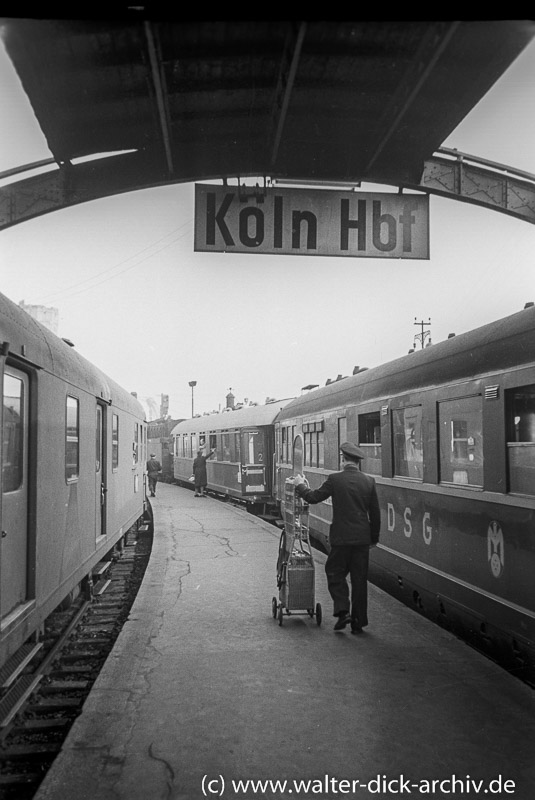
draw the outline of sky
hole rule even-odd
[[[254,402],[298,396],[304,386],[351,374],[355,366],[373,367],[407,354],[421,328],[414,321],[424,321],[434,343],[521,310],[527,301],[535,301],[535,225],[499,213],[444,198],[430,197],[430,260],[422,260],[199,253],[193,250],[194,184],[178,184],[97,200],[30,220],[0,232],[0,291],[14,301],[53,307],[59,310],[59,335],[73,341],[77,351],[129,391],[136,392],[151,419],[157,416],[162,393],[169,396],[169,414],[176,419],[192,416],[191,380],[197,381],[193,397],[195,414],[222,409],[230,389],[238,402]],[[535,45],[533,41],[442,145],[535,174]],[[0,172],[50,156],[44,138],[0,41]],[[383,191],[389,187],[363,187]]]

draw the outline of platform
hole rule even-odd
[[[35,796],[36,800],[194,800],[205,797],[333,800],[340,797],[369,798],[427,797],[470,798],[496,795],[528,800],[535,795],[535,693],[463,643],[370,584],[369,628],[364,634],[336,633],[323,567],[326,556],[316,552],[316,598],[324,609],[321,627],[310,616],[285,616],[281,627],[272,615],[272,597],[277,596],[276,565],[280,532],[273,526],[214,498],[194,498],[192,491],[161,483],[154,499],[155,533],[151,559],[128,621],[54,764]]]

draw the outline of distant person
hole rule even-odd
[[[199,449],[193,463],[193,471],[195,491],[194,496],[197,497],[206,497],[207,477],[206,461],[214,455],[215,449],[210,450],[209,455],[205,456],[202,449]]]
[[[158,475],[162,469],[160,462],[156,459],[156,455],[152,453],[146,465],[148,477],[150,496],[154,497],[156,493],[156,486]]]
[[[369,549],[378,543],[381,521],[375,479],[360,471],[360,463],[366,454],[351,442],[345,442],[340,446],[342,466],[342,471],[332,473],[317,490],[306,488],[304,476],[298,474],[293,480],[296,491],[306,502],[313,504],[332,498],[333,513],[329,536],[330,550],[325,566],[328,588],[334,604],[333,615],[339,618],[333,628],[340,632],[350,623],[352,633],[359,633],[368,625],[367,606],[367,583],[369,560]],[[347,579],[348,573],[351,578],[351,604]]]

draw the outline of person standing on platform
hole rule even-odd
[[[381,521],[375,479],[361,471],[360,463],[366,454],[351,442],[345,442],[340,446],[342,470],[331,474],[316,491],[306,487],[303,475],[298,475],[293,479],[296,491],[307,503],[316,504],[332,497],[333,514],[329,536],[330,550],[325,566],[329,592],[333,600],[333,615],[339,618],[334,627],[335,631],[341,631],[350,623],[352,633],[359,633],[368,625],[367,606],[367,584],[370,548],[378,543]],[[351,580],[351,604],[347,579],[349,573]]]
[[[156,458],[156,454],[150,454],[150,458],[147,462],[146,468],[147,468],[150,496],[154,497],[156,492],[156,486],[158,475],[162,469],[160,462]]]
[[[215,453],[215,449],[211,450],[208,456],[205,456],[202,449],[199,449],[193,463],[193,471],[195,491],[194,496],[197,497],[206,497],[207,477],[206,463]]]

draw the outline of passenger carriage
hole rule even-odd
[[[144,470],[146,443],[145,415],[138,401],[75,351],[70,346],[5,297],[0,294],[0,376],[3,393],[2,413],[0,583],[0,667],[31,636],[36,635],[47,616],[71,593],[75,593],[92,570],[132,527],[141,522],[145,512]]]
[[[377,584],[415,608],[520,667],[535,663],[535,342],[535,309],[531,304],[521,312],[383,365],[351,376],[297,398],[283,409],[276,422],[277,496],[281,502],[285,478],[301,463],[312,488],[318,488],[330,471],[339,470],[339,445],[345,440],[352,441],[367,453],[361,468],[376,478],[382,516],[380,547],[372,549],[370,575]],[[328,502],[310,508],[311,534],[327,547],[331,508]]]
[[[205,415],[180,422],[172,429],[174,460],[174,477],[180,483],[187,484],[192,474],[193,462],[198,450],[202,449],[207,454],[214,448],[216,453],[207,463],[208,490],[243,503],[253,512],[266,514],[273,501],[274,451],[274,420],[278,413],[290,400],[274,400],[264,405],[246,406]]]

